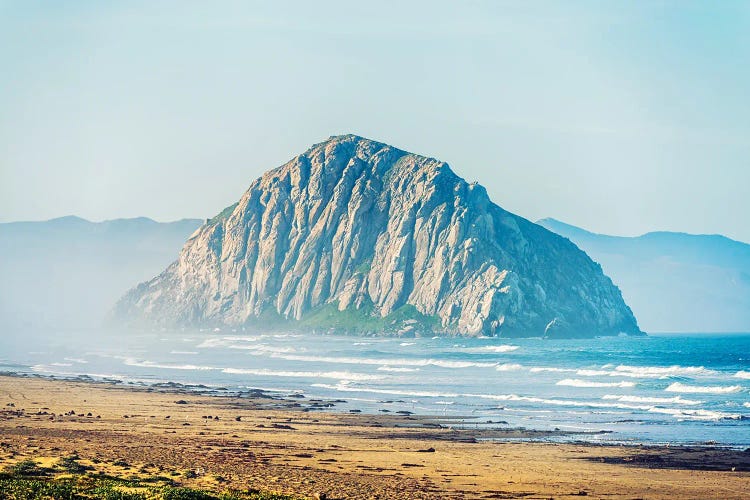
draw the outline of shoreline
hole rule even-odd
[[[119,388],[188,395],[197,395],[222,398],[232,397],[243,398],[257,398],[277,401],[279,408],[295,408],[310,411],[377,416],[387,416],[383,413],[369,412],[365,409],[354,409],[347,411],[336,408],[337,404],[350,403],[350,400],[312,397],[300,393],[260,388],[230,389],[220,385],[195,384],[167,381],[152,382],[138,379],[125,380],[107,376],[94,376],[85,374],[65,375],[0,371],[0,377],[15,377],[67,382],[75,382],[108,385]],[[387,414],[396,416],[400,415],[440,424],[446,423],[455,428],[478,431],[475,439],[502,442],[549,442],[559,444],[580,444],[594,446],[619,446],[641,448],[654,448],[671,447],[721,449],[744,451],[747,446],[707,441],[681,442],[665,442],[622,440],[618,441],[566,440],[561,438],[580,436],[600,436],[614,433],[607,430],[551,430],[522,427],[514,427],[492,428],[492,424],[509,424],[504,421],[480,421],[481,417],[474,415],[453,415],[421,414],[409,411],[396,411]],[[495,437],[491,437],[492,431],[497,431]]]
[[[180,484],[216,490],[246,487],[309,498],[322,493],[329,498],[570,498],[586,495],[595,497],[690,498],[741,498],[750,496],[750,451],[733,450],[717,446],[681,447],[525,441],[534,430],[501,429],[510,440],[484,440],[493,431],[440,426],[433,417],[414,415],[378,415],[305,410],[298,398],[270,398],[262,394],[245,397],[203,395],[173,387],[159,389],[86,381],[55,380],[40,376],[0,376],[0,464],[4,467],[26,458],[49,461],[75,452],[84,462],[108,473],[130,474],[139,471],[176,474]],[[127,469],[114,464],[127,463]]]
[[[0,377],[46,380],[65,383],[77,383],[150,393],[154,393],[215,398],[226,398],[247,399],[255,402],[258,409],[309,412],[318,412],[341,416],[356,416],[374,418],[381,425],[389,425],[394,429],[423,429],[425,438],[431,430],[454,429],[457,435],[449,435],[431,434],[432,439],[462,442],[477,442],[481,440],[491,442],[528,442],[545,438],[601,435],[611,433],[608,431],[573,431],[532,429],[524,427],[488,427],[493,424],[508,424],[504,421],[477,421],[480,417],[468,415],[445,416],[420,414],[409,411],[396,411],[389,414],[371,413],[357,409],[341,412],[335,405],[350,402],[343,399],[317,399],[302,395],[275,395],[272,390],[252,389],[238,391],[202,384],[185,384],[177,382],[126,382],[112,378],[96,378],[89,375],[64,376],[10,372],[0,372]],[[590,443],[586,441],[577,441],[575,443],[607,446],[607,443]],[[646,446],[637,442],[622,446]]]
[[[72,375],[62,375],[8,371],[0,371],[0,378],[5,377],[100,385],[123,389],[189,396],[194,395],[205,397],[264,400],[265,409],[284,409],[308,412],[324,412],[336,415],[358,415],[378,418],[391,416],[404,417],[408,420],[418,420],[429,428],[448,426],[466,433],[468,440],[493,442],[522,443],[531,442],[593,446],[610,446],[640,448],[675,448],[741,451],[750,450],[747,446],[707,441],[686,442],[620,441],[598,441],[579,439],[563,439],[579,436],[600,436],[614,433],[606,430],[551,430],[522,427],[491,427],[492,423],[508,425],[505,421],[479,421],[480,417],[473,415],[458,415],[444,416],[432,414],[421,414],[409,411],[396,411],[388,414],[369,412],[363,409],[339,410],[335,405],[351,401],[343,399],[320,399],[297,393],[256,388],[232,389],[217,385],[195,384],[167,381],[152,382],[134,379],[128,381],[112,377],[101,377],[84,374]]]

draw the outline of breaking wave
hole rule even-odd
[[[496,365],[496,370],[499,371],[514,371],[522,369],[523,367],[522,365],[513,363],[504,363],[506,364],[501,364],[497,366]]]
[[[728,386],[694,386],[683,384],[679,382],[674,382],[664,390],[670,392],[693,393],[720,394],[726,394],[738,392],[742,390],[742,387],[738,385]]]
[[[576,372],[576,369],[571,369],[551,367],[533,367],[528,370],[532,373],[550,372],[557,373],[572,372]]]
[[[326,378],[350,381],[368,381],[381,380],[386,377],[382,375],[375,375],[349,372],[345,371],[318,372],[298,371],[280,371],[265,369],[250,369],[226,368],[221,371],[228,374],[236,374],[262,376],[285,377],[308,378]]]
[[[626,381],[606,383],[608,382],[597,382],[574,379],[563,379],[555,384],[559,386],[567,386],[585,388],[621,387],[620,388],[634,387],[636,383]]]
[[[160,363],[149,361],[142,361],[131,358],[124,358],[123,363],[128,366],[163,369],[199,371],[204,371],[219,370],[219,368],[208,366],[189,364],[176,364]]]
[[[707,410],[697,409],[663,408],[659,407],[653,407],[647,411],[654,413],[666,414],[671,415],[679,419],[694,420],[706,420],[710,421],[723,420],[738,420],[743,417],[739,414],[732,414],[723,412]]]
[[[580,369],[575,372],[580,376],[606,376],[619,377],[642,378],[664,378],[680,376],[688,376],[715,375],[717,372],[705,368],[701,366],[684,366],[675,365],[666,367],[646,366],[638,366],[620,365],[612,369]]]
[[[680,396],[676,396],[671,398],[649,397],[644,397],[628,395],[606,395],[601,398],[607,400],[617,400],[622,402],[643,403],[666,404],[698,405],[703,403],[703,401],[684,399]]]
[[[495,346],[487,346],[461,349],[465,352],[469,352],[482,353],[487,352],[498,353],[502,353],[511,352],[519,349],[519,346],[511,345],[499,345]]]
[[[498,363],[486,362],[456,361],[449,360],[429,359],[404,359],[386,358],[382,359],[372,358],[342,357],[337,357],[287,354],[272,354],[271,357],[292,361],[319,362],[329,363],[348,364],[382,365],[385,366],[434,366],[446,368],[492,367],[496,367]]]

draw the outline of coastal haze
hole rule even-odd
[[[22,341],[13,335],[2,338],[0,368],[17,373],[145,386],[172,384],[200,393],[239,396],[252,389],[281,397],[335,402],[317,409],[383,414],[455,416],[457,427],[529,428],[550,433],[543,440],[697,445],[709,441],[736,448],[750,446],[748,394],[750,335],[716,335],[708,318],[732,319],[704,307],[704,333],[694,335],[644,336],[615,284],[589,256],[602,258],[617,280],[638,274],[611,265],[608,254],[628,254],[631,266],[649,270],[635,258],[662,262],[668,256],[687,267],[703,261],[742,269],[747,246],[718,236],[656,235],[635,240],[597,236],[550,219],[539,222],[551,231],[492,204],[480,184],[467,184],[444,163],[353,135],[331,137],[254,181],[241,199],[210,219],[161,224],[145,219],[91,223],[72,217],[41,223],[10,225],[5,232],[18,260],[25,246],[39,269],[70,269],[66,280],[48,281],[51,293],[86,304],[75,293],[111,290],[108,319],[91,331],[92,319],[62,336],[57,328],[26,328]],[[652,301],[657,290],[644,286],[627,290],[640,304]],[[676,301],[686,284],[660,273]],[[90,266],[85,273],[60,261],[73,255]],[[15,295],[7,293],[34,305],[35,294]],[[600,239],[609,244],[609,252],[596,253]],[[29,265],[12,267],[22,277]],[[588,256],[567,237],[587,248]]]
[[[174,260],[187,237],[199,227],[202,221],[189,218],[170,223],[158,223],[148,218],[122,219],[100,222],[91,222],[75,216],[67,216],[47,221],[4,223],[0,225],[0,325],[5,328],[22,331],[41,329],[63,331],[89,330],[101,327],[116,300],[137,281],[148,279]]]
[[[568,238],[601,264],[605,273],[619,286],[627,303],[632,307],[642,328],[649,332],[750,332],[750,245],[719,235],[696,235],[665,231],[648,233],[637,237],[624,237],[596,234],[550,218],[537,221],[544,227]]]
[[[750,98],[750,2],[446,2],[146,2],[0,3],[0,398],[0,497],[14,500],[69,498],[256,500],[547,498],[750,499],[750,218]]]

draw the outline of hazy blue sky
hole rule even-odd
[[[41,2],[0,0],[0,220],[44,219],[73,213],[93,220],[144,215],[160,220],[212,216],[241,195],[251,180],[332,134],[355,133],[448,161],[466,180],[482,182],[498,205],[531,219],[552,216],[602,233],[635,234],[655,229],[724,234],[750,242],[750,1],[546,2],[325,2]]]

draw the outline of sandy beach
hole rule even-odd
[[[248,488],[289,494],[305,498],[545,498],[750,498],[750,451],[703,448],[605,446],[522,441],[541,434],[525,430],[501,429],[492,430],[456,429],[449,421],[412,415],[370,415],[319,411],[333,403],[300,399],[279,400],[255,393],[252,397],[224,397],[200,395],[174,387],[160,388],[134,387],[98,382],[52,380],[32,377],[0,376],[0,468],[30,458],[46,464],[75,452],[92,470],[114,475],[158,474],[175,476],[182,485],[217,491]]]

